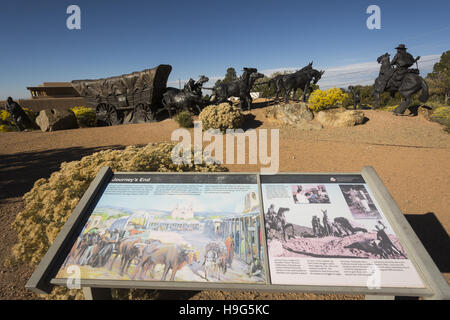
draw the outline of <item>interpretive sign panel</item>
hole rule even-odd
[[[261,176],[261,183],[271,280],[272,284],[301,285],[320,285],[419,288],[425,287],[402,245],[361,175],[277,175],[275,176]]]
[[[115,174],[109,182],[56,276],[57,279],[70,278],[74,266],[80,269],[80,279],[170,281],[199,282],[258,283],[266,283],[264,267],[264,253],[261,237],[262,230],[259,195],[256,175],[191,175],[183,176],[147,174]]]
[[[371,166],[364,168],[361,174],[303,174],[291,173],[272,175],[237,173],[114,173],[106,167],[101,169],[28,282],[26,287],[40,293],[49,293],[53,285],[76,286],[88,288],[125,288],[194,290],[213,289],[289,291],[399,296],[421,296],[441,299],[450,296],[447,283]]]

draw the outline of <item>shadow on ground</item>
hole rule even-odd
[[[449,236],[446,231],[437,218],[433,213],[427,213],[423,215],[417,215],[413,214],[405,216],[407,220],[434,261],[439,270],[443,273],[450,273],[450,243]]]
[[[261,121],[257,120],[256,119],[255,115],[251,114],[246,114],[245,116],[245,120],[244,125],[242,129],[245,131],[251,129],[255,129],[259,127],[263,124]]]
[[[35,181],[41,178],[48,178],[52,172],[59,170],[61,162],[66,162],[79,160],[83,157],[102,150],[114,148],[114,149],[123,148],[122,146],[110,146],[106,147],[86,148],[80,147],[76,147],[61,149],[11,154],[9,155],[0,155],[0,200],[8,198],[20,197],[31,189]]]

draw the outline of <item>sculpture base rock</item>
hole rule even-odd
[[[365,116],[362,111],[351,110],[339,109],[333,109],[335,110],[320,111],[317,116],[317,120],[325,127],[352,127],[356,125],[364,123]]]
[[[292,126],[298,128],[302,130],[319,130],[323,127],[317,123],[310,123],[314,119],[314,115],[305,103],[291,103],[293,104],[276,105],[268,108],[265,114],[266,118],[268,118],[269,122],[282,126]]]
[[[45,109],[39,112],[39,114],[36,118],[36,123],[42,131],[46,132],[51,131],[71,129],[78,128],[77,120],[74,113],[70,110]]]

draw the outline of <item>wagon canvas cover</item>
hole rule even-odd
[[[153,105],[160,103],[163,91],[166,87],[167,80],[172,68],[170,65],[160,65],[154,68],[113,77],[91,80],[73,80],[72,84],[75,89],[86,101],[88,106],[95,108],[99,103],[108,103],[120,108],[121,107],[132,106],[141,103],[145,103]]]

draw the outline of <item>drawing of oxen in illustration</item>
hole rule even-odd
[[[135,245],[143,242],[140,238],[129,238],[121,241],[116,252],[113,253],[114,256],[111,261],[109,266],[109,270],[111,270],[114,263],[119,255],[121,256],[120,265],[120,275],[123,276],[124,272],[128,275],[128,269],[131,263],[134,259],[138,257],[139,253],[139,247]]]
[[[166,280],[169,271],[172,270],[170,281],[173,281],[177,272],[187,265],[191,265],[196,258],[195,252],[183,245],[178,244],[164,245],[158,240],[153,240],[143,246],[140,244],[140,250],[142,253],[139,264],[138,264],[132,277],[134,280],[139,272],[139,279],[144,279],[148,270],[150,271],[150,275],[153,280],[154,276],[154,272],[156,265],[160,264],[164,266],[163,272],[161,280]]]

